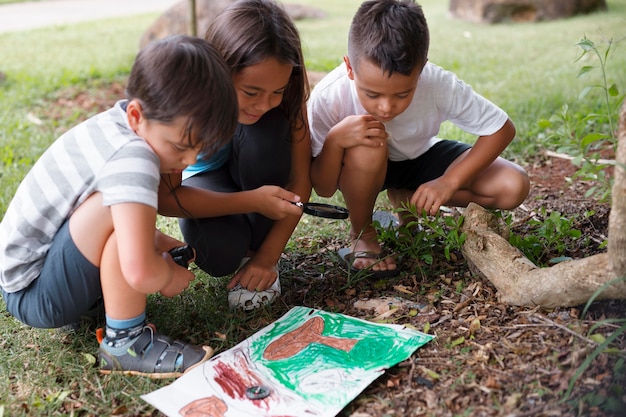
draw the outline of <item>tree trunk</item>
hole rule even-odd
[[[194,37],[197,37],[198,33],[197,28],[197,15],[196,0],[189,0],[189,9],[190,31],[190,35]]]
[[[612,202],[611,211],[609,219],[609,237],[608,250],[610,267],[613,273],[617,276],[622,277],[626,276],[626,99],[622,106],[618,131],[618,144],[616,154],[616,165],[614,169],[614,183],[612,189]]]
[[[622,106],[618,131],[618,147],[614,172],[614,184],[612,190],[612,207],[609,219],[609,239],[608,252],[582,259],[563,262],[548,268],[539,268],[524,256],[521,251],[509,244],[494,215],[476,204],[470,203],[464,213],[465,220],[461,230],[466,233],[467,237],[462,249],[465,257],[471,265],[479,270],[497,288],[500,301],[521,306],[541,306],[547,308],[573,306],[585,304],[600,287],[617,278],[626,276],[626,100]],[[606,288],[597,299],[626,299],[626,279]]]

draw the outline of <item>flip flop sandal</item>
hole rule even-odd
[[[118,373],[143,376],[147,376],[154,379],[169,378],[175,378],[180,376],[185,372],[208,360],[213,355],[213,349],[207,346],[196,346],[172,339],[157,332],[151,325],[147,325],[129,349],[122,356],[113,355],[101,346],[99,352],[100,372],[104,374]]]
[[[249,311],[270,303],[281,294],[281,288],[278,268],[276,268],[277,278],[271,287],[263,291],[251,291],[246,289],[240,285],[236,286],[228,292],[228,303],[230,308],[233,309],[240,308],[246,311]],[[239,269],[245,265],[250,259],[246,257],[242,261],[239,267]]]
[[[350,248],[341,248],[338,252],[338,256],[344,263],[345,267],[349,268],[350,272],[354,274],[362,273],[369,277],[379,279],[394,277],[398,275],[400,271],[397,265],[395,269],[391,270],[374,270],[370,267],[364,268],[356,268],[353,264],[356,259],[362,258],[373,259],[379,262],[387,256],[385,255],[369,251],[362,251],[352,252]]]

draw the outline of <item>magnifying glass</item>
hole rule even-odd
[[[303,212],[313,216],[326,218],[333,219],[345,219],[349,217],[349,212],[346,208],[338,206],[322,203],[311,203],[293,202],[291,203],[303,209]]]
[[[177,247],[170,250],[169,252],[173,259],[175,263],[179,265],[184,267],[188,267],[189,262],[195,257],[195,253],[191,246],[185,245],[186,246]]]

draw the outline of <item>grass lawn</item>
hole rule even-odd
[[[608,0],[609,12],[582,16],[560,21],[526,24],[481,25],[448,19],[447,3],[440,0],[423,0],[422,4],[431,30],[430,61],[456,73],[479,92],[505,109],[517,126],[517,138],[504,155],[523,164],[540,156],[543,150],[565,145],[581,150],[576,138],[561,136],[562,142],[552,139],[559,126],[547,122],[566,105],[574,129],[586,129],[583,115],[605,112],[602,89],[594,88],[580,100],[579,95],[586,86],[604,84],[597,57],[590,54],[577,62],[582,50],[575,45],[586,35],[604,52],[608,40],[613,40],[605,69],[608,85],[615,83],[622,95],[626,87],[626,47],[624,43],[624,28],[626,24],[626,0]],[[0,35],[0,72],[6,76],[0,83],[0,217],[4,213],[20,181],[47,146],[62,132],[90,115],[89,109],[57,109],[49,107],[69,91],[93,93],[112,82],[123,83],[131,67],[141,35],[157,15],[146,15]],[[138,397],[167,383],[132,377],[100,375],[95,366],[97,347],[93,330],[85,328],[74,334],[27,328],[9,316],[0,302],[0,416],[97,415],[153,415],[153,410]],[[157,296],[150,297],[148,314],[153,322],[166,333],[196,343],[208,343],[218,351],[229,348],[282,315],[288,306],[284,305],[247,314],[227,311],[225,282],[197,271],[198,280],[188,291],[172,300]],[[308,69],[316,71],[328,71],[340,63],[345,50],[349,21],[360,0],[291,0],[325,10],[328,15],[325,19],[299,21]],[[286,262],[300,254],[324,251],[324,243],[347,236],[344,222],[320,222],[304,217],[286,251]],[[441,136],[472,141],[453,126],[444,125]],[[176,220],[160,219],[161,228],[178,235]],[[595,69],[578,79],[578,73],[584,64]],[[591,127],[606,129],[605,119]],[[321,271],[334,266],[330,263],[317,266]],[[620,97],[612,97],[610,103],[615,107]],[[47,117],[59,111],[64,117]]]
[[[31,1],[42,1],[40,0],[0,0],[0,5],[13,3],[17,3]]]

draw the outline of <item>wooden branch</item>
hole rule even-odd
[[[564,159],[572,161],[577,158],[563,153],[559,153],[547,150],[545,152],[546,156],[555,157],[555,158]],[[615,165],[617,161],[613,160],[603,159],[592,160],[587,158],[583,158],[582,161],[588,162],[599,165]]]
[[[608,254],[602,254],[582,259],[563,262],[548,268],[538,268],[516,248],[492,228],[495,221],[495,215],[476,204],[470,203],[464,213],[465,218],[462,230],[467,236],[462,249],[465,258],[485,276],[496,287],[501,302],[522,306],[539,306],[547,308],[562,306],[577,306],[585,303],[600,286],[615,278],[608,267]],[[617,298],[626,298],[626,282],[608,288],[598,299]]]

